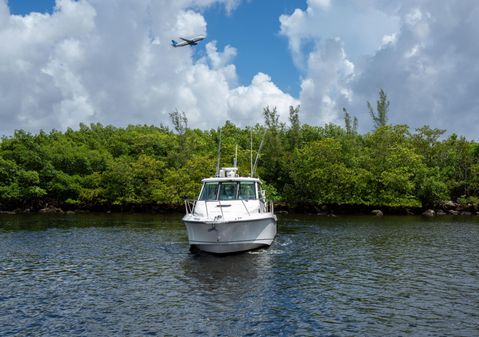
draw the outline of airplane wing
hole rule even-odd
[[[175,47],[180,47],[188,45],[194,46],[197,45],[197,42],[202,40],[206,37],[202,35],[200,35],[191,39],[183,38],[184,37],[179,37],[179,39],[183,41],[179,42],[174,41],[176,40],[172,40],[172,46]]]
[[[180,39],[190,44],[195,42],[196,41],[188,39],[180,37],[179,36]]]

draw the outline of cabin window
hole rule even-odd
[[[205,201],[222,200],[253,200],[257,199],[256,184],[255,182],[247,181],[235,182],[237,181],[226,181],[222,182],[205,182],[199,200]]]
[[[216,182],[208,182],[204,184],[204,185],[202,193],[200,197],[200,200],[217,200],[218,188],[219,184]]]
[[[247,200],[251,200],[256,199],[256,194],[255,183],[253,182],[240,182],[239,189],[239,199]]]
[[[221,184],[219,196],[219,200],[232,200],[236,199],[237,187],[238,184],[235,182],[223,182]]]

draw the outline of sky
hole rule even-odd
[[[343,125],[343,107],[358,119],[360,132],[368,132],[374,128],[366,106],[368,101],[375,105],[380,89],[384,89],[390,101],[389,121],[393,124],[408,124],[412,130],[425,125],[479,140],[479,44],[477,23],[479,19],[479,1],[433,0],[80,0],[0,0],[0,135],[11,136],[16,128],[31,132],[76,129],[80,124],[99,123],[121,127],[131,124],[171,125],[169,114],[176,110],[185,112],[190,127],[205,129],[216,128],[229,120],[242,127],[263,122],[262,111],[267,106],[276,107],[282,122],[288,122],[289,106],[300,106],[300,122],[319,126],[329,123]],[[208,37],[194,47],[172,48],[169,40],[203,34]]]

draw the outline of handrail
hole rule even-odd
[[[250,213],[246,205],[247,204],[245,204],[243,199],[239,199],[243,202],[242,203],[246,210],[248,214],[249,217],[250,215]]]
[[[264,209],[265,213],[274,213],[274,205],[273,201],[265,201],[264,204]]]
[[[195,214],[195,210],[196,206],[198,200],[192,199],[185,199],[184,202],[185,204],[186,214]],[[262,201],[263,207],[260,207],[260,212],[263,213],[274,213],[274,205],[273,201]],[[224,214],[222,204],[220,200],[216,200],[212,202],[217,202],[218,207],[219,206],[221,212],[221,216],[224,220]],[[244,201],[245,200],[240,199],[245,209],[248,214],[249,217],[251,214],[247,206]],[[208,204],[208,200],[205,200],[205,207],[207,219],[209,217]]]
[[[188,214],[192,214],[194,215],[195,208],[196,206],[196,202],[197,200],[190,199],[186,199],[184,200],[185,204],[186,212]]]
[[[222,219],[224,220],[224,216],[223,209],[221,206],[221,200],[220,199],[216,200],[218,201],[218,204],[220,207]]]

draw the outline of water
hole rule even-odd
[[[223,257],[190,254],[186,234],[179,216],[131,215],[10,216],[4,215],[0,217],[0,336],[341,336],[479,336],[479,217],[446,217],[442,218],[402,217],[344,217],[282,216],[279,222],[279,235],[269,249]]]

